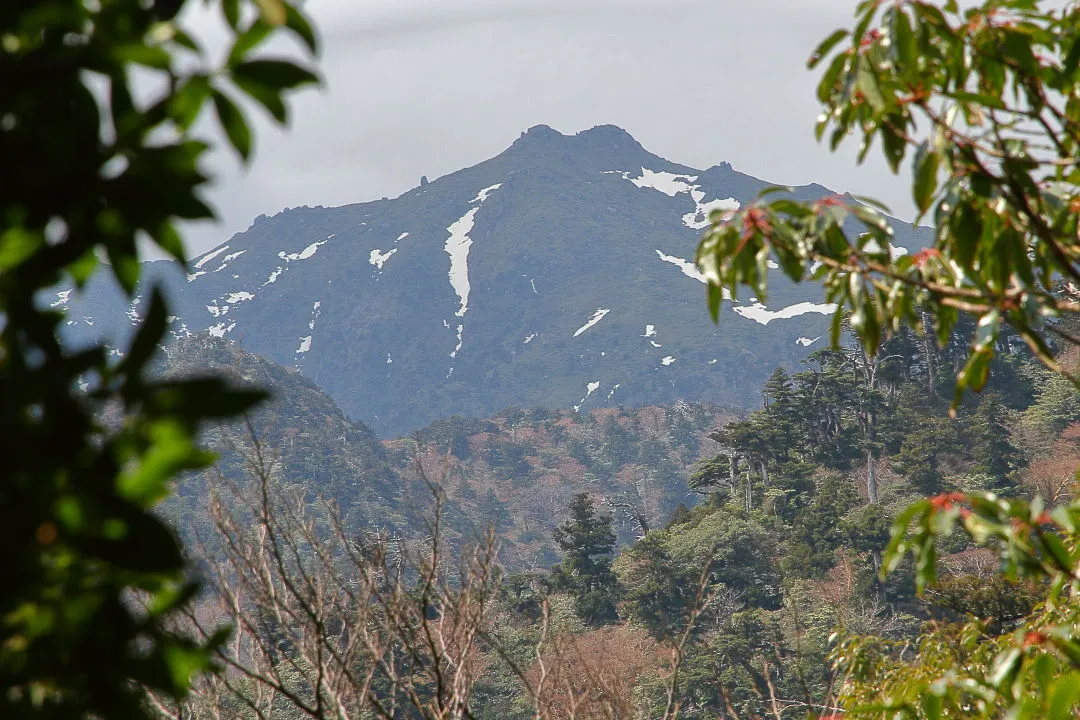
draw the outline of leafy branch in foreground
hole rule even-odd
[[[977,543],[996,550],[1006,577],[1038,589],[1045,600],[1015,631],[991,638],[983,622],[938,627],[922,635],[915,659],[906,661],[875,639],[841,637],[831,657],[845,680],[842,700],[853,715],[886,718],[1054,718],[1073,718],[1080,699],[1080,643],[1075,632],[1080,623],[1077,593],[1080,588],[1080,501],[1047,510],[1040,499],[1030,502],[948,492],[916,503],[895,519],[890,546],[884,556],[883,574],[894,571],[909,554],[914,561],[916,585],[922,593],[936,581],[937,542],[952,533],[958,525]]]
[[[148,378],[148,363],[166,331],[168,307],[160,291],[144,289],[150,300],[143,322],[119,361],[101,344],[73,351],[58,338],[64,312],[51,308],[43,293],[63,283],[81,289],[102,262],[130,298],[140,281],[137,242],[148,240],[182,264],[185,259],[176,221],[213,217],[197,192],[207,181],[198,164],[210,147],[189,132],[203,109],[212,104],[232,146],[247,159],[252,134],[234,98],[242,93],[285,122],[284,93],[317,80],[315,74],[291,61],[252,54],[281,29],[289,29],[314,54],[317,39],[299,9],[284,0],[223,0],[210,4],[221,9],[233,44],[223,65],[212,66],[206,50],[179,25],[186,4],[179,0],[15,0],[0,8],[0,163],[7,175],[0,203],[0,546],[5,549],[5,581],[0,591],[0,716],[144,718],[143,686],[175,697],[184,693],[191,675],[210,666],[209,648],[170,634],[166,620],[195,593],[176,537],[150,509],[167,494],[177,472],[207,466],[214,458],[196,445],[196,433],[204,421],[233,416],[260,400],[262,392],[232,389],[217,378],[170,382]]]
[[[1009,325],[1047,367],[1078,381],[1055,357],[1054,342],[1080,343],[1074,324],[1080,312],[1080,172],[1076,163],[1080,139],[1080,6],[1045,10],[1037,0],[994,0],[963,10],[954,2],[868,0],[859,4],[855,29],[837,31],[823,41],[809,61],[810,68],[826,63],[816,93],[824,108],[816,127],[819,140],[828,132],[832,150],[851,134],[861,136],[860,163],[877,139],[888,165],[897,173],[905,156],[912,152],[912,193],[919,217],[933,217],[934,245],[907,256],[891,247],[892,232],[881,207],[868,200],[828,197],[806,205],[772,189],[729,219],[715,214],[695,259],[709,283],[709,305],[715,321],[722,298],[746,284],[757,297],[766,298],[769,259],[774,257],[784,275],[797,282],[809,279],[823,283],[829,301],[837,304],[832,341],[837,343],[844,314],[870,354],[877,350],[881,337],[904,324],[920,328],[920,310],[931,313],[940,343],[946,341],[962,313],[977,319],[966,363],[957,375],[957,402],[966,388],[982,389],[1004,325]]]

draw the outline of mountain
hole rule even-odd
[[[212,492],[230,499],[231,489],[249,486],[257,478],[246,459],[256,457],[256,439],[277,483],[302,489],[308,503],[318,496],[335,502],[350,532],[376,527],[411,538],[425,531],[434,503],[427,481],[437,482],[443,492],[442,518],[447,540],[476,539],[492,527],[498,531],[502,560],[517,569],[551,565],[559,557],[551,536],[576,493],[588,492],[613,510],[620,544],[629,544],[647,528],[660,527],[680,504],[693,505],[698,497],[687,489],[692,466],[717,450],[706,434],[734,416],[713,407],[689,403],[631,409],[604,408],[580,412],[539,408],[508,410],[488,419],[453,417],[432,423],[406,439],[380,441],[365,424],[346,418],[334,401],[296,370],[283,367],[245,351],[232,342],[204,332],[176,341],[161,356],[156,372],[168,377],[214,372],[237,384],[251,384],[268,389],[272,398],[247,419],[210,429],[201,440],[221,455],[213,469],[183,477],[162,510],[186,537],[210,538],[206,501]],[[427,479],[417,469],[421,462]]]
[[[690,262],[710,209],[734,209],[771,184],[739,172],[725,163],[700,171],[657,157],[616,126],[601,126],[570,136],[541,125],[528,130],[499,156],[415,188],[397,198],[331,208],[303,207],[256,219],[250,228],[192,262],[188,275],[166,262],[150,263],[146,275],[163,283],[173,300],[172,334],[179,337],[205,330],[232,339],[251,352],[296,369],[322,387],[350,417],[361,419],[382,436],[399,434],[452,414],[483,417],[510,406],[588,409],[604,406],[668,403],[682,398],[728,406],[754,406],[767,373],[776,363],[792,365],[825,340],[828,311],[817,288],[793,286],[776,272],[767,305],[750,296],[728,304],[715,328],[705,308],[703,280]],[[132,303],[102,280],[78,297],[62,288],[48,302],[68,308],[67,332],[75,342],[103,334],[119,346],[139,316],[145,292]],[[927,244],[928,236],[897,221],[897,247],[907,250]],[[810,185],[794,189],[795,198],[811,199],[832,194],[825,187]]]

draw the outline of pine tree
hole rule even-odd
[[[972,454],[976,462],[974,471],[993,477],[995,482],[994,489],[1000,492],[1015,484],[1012,474],[1023,464],[1023,456],[1012,443],[1007,425],[1008,411],[996,393],[988,393],[982,399],[972,418],[971,430],[972,440]]]
[[[592,499],[585,492],[576,495],[570,506],[570,518],[553,532],[554,539],[564,553],[564,560],[553,570],[553,584],[558,589],[569,591],[575,597],[575,607],[579,616],[585,623],[595,626],[611,623],[618,620],[615,605],[619,592],[618,581],[612,569],[612,555],[615,543],[611,516],[597,513]]]

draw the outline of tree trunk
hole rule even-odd
[[[745,481],[745,509],[748,514],[752,509],[752,478],[749,463],[747,466]]]
[[[769,475],[766,461],[764,457],[759,459],[760,465],[761,474],[763,479],[763,484],[766,491],[769,487]]]
[[[936,398],[936,380],[934,370],[934,353],[935,351],[931,337],[932,329],[929,313],[922,313],[923,335],[923,351],[926,359],[928,380],[928,390],[930,398]]]
[[[867,450],[867,491],[870,504],[878,504],[878,490],[876,465],[872,450]]]
[[[730,491],[733,497],[735,496],[737,485],[737,457],[733,452],[728,454],[729,460],[729,479]]]

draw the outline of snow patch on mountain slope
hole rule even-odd
[[[497,183],[480,190],[476,196],[469,202],[483,203],[493,191],[501,187],[502,183]]]
[[[537,333],[532,333],[526,337],[523,342],[523,344],[527,344],[529,343],[537,337]]]
[[[140,315],[137,309],[141,305],[142,296],[138,295],[132,302],[125,314],[128,318],[132,326],[137,325],[140,319]]]
[[[804,347],[808,347],[817,341],[820,340],[820,336],[819,336],[812,339],[804,337],[799,337],[795,342],[799,345]]]
[[[301,251],[297,253],[287,253],[279,250],[278,257],[287,261],[296,261],[305,260],[315,255],[319,248],[334,236],[330,235],[327,239],[315,242],[310,244]]]
[[[489,195],[500,187],[501,182],[480,190],[470,202],[476,204],[460,218],[447,227],[448,237],[443,248],[450,258],[449,281],[459,299],[459,307],[454,316],[463,318],[469,308],[468,302],[471,289],[468,271],[468,255],[473,242],[469,235],[473,228],[476,214]],[[463,324],[459,323],[456,329],[457,343],[450,357],[455,359],[463,344]]]
[[[694,190],[690,193],[695,202],[695,211],[683,215],[682,220],[684,225],[692,229],[699,230],[708,227],[711,223],[711,215],[713,211],[722,211],[728,217],[740,208],[740,203],[733,198],[717,199],[702,203],[701,199],[705,196],[698,190]]]
[[[312,342],[312,336],[308,335],[300,338],[300,345],[296,351],[297,355],[306,353],[310,350]]]
[[[890,243],[889,246],[891,260],[895,260],[897,258],[908,254],[908,249],[901,246],[895,246]],[[876,239],[871,239],[864,245],[864,250],[871,253],[879,253],[882,251],[880,245]]]
[[[238,302],[249,301],[255,298],[254,294],[246,291],[232,292],[224,300],[229,304],[234,304]]]
[[[278,266],[268,277],[266,281],[261,285],[264,287],[276,281],[285,269],[283,266]]]
[[[677,359],[673,356],[668,355],[661,359],[661,366],[667,366],[673,364]]]
[[[403,232],[396,238],[395,243],[399,242],[409,236],[409,232]]]
[[[369,263],[381,271],[382,267],[391,256],[397,252],[398,248],[395,247],[384,253],[382,253],[378,248],[371,250],[369,257]]]
[[[628,173],[624,176],[637,187],[653,189],[674,198],[679,193],[688,192],[697,187],[693,183],[697,180],[697,176],[682,174],[676,174],[664,171],[653,171],[642,167],[640,176],[636,178],[630,178]]]
[[[685,259],[663,253],[660,249],[656,249],[655,252],[662,261],[672,264],[679,268],[682,273],[687,276],[702,283],[708,282],[705,277],[693,263]]]
[[[655,171],[642,167],[640,177],[630,177],[630,172],[604,171],[606,173],[617,173],[637,187],[655,190],[671,197],[684,193],[689,195],[695,206],[694,210],[683,215],[682,222],[686,227],[697,230],[707,227],[711,223],[710,214],[716,210],[732,214],[740,208],[739,202],[733,198],[716,199],[704,201],[705,193],[696,182],[699,176],[686,174],[677,174],[664,171]]]
[[[590,396],[597,390],[599,389],[601,383],[598,381],[594,381],[587,383],[585,396],[576,405],[572,406],[575,412],[579,412],[581,406],[585,401]]]
[[[219,248],[208,253],[198,260],[193,263],[193,267],[197,269],[202,268],[205,264],[228,250],[229,246],[228,243]]]
[[[647,324],[645,327],[645,331],[642,337],[649,338],[655,336],[656,332],[655,325]]]
[[[784,307],[775,311],[768,310],[765,305],[757,302],[750,306],[739,306],[731,308],[735,313],[752,320],[762,325],[766,325],[773,320],[794,318],[809,313],[816,313],[824,315],[829,315],[836,311],[837,305],[830,303],[817,304],[809,302],[803,302]]]
[[[208,329],[209,334],[215,337],[221,338],[227,333],[233,330],[236,325],[235,321],[226,326],[224,322],[219,323],[213,326]]]
[[[222,260],[222,262],[213,272],[218,272],[226,268],[231,261],[247,252],[247,249],[226,255]]]
[[[574,332],[573,337],[577,337],[598,323],[610,312],[610,309],[604,308],[598,308],[586,323],[580,327]]]

